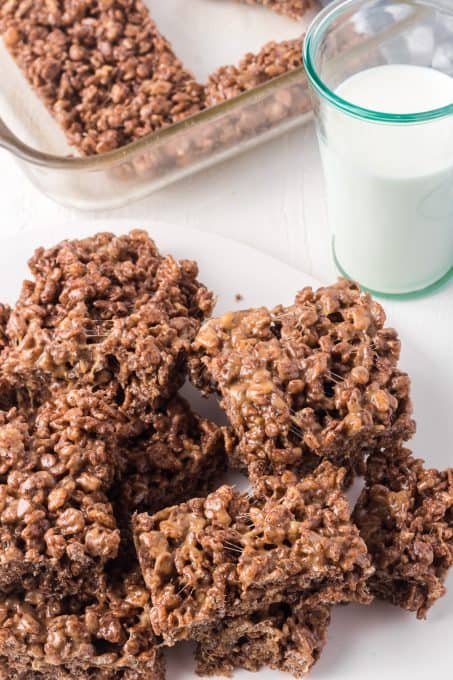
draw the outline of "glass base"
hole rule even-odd
[[[453,280],[453,266],[440,278],[433,283],[423,288],[411,292],[401,293],[387,293],[371,289],[358,282],[363,290],[375,296],[387,299],[400,300],[407,300],[414,299],[430,295],[437,291],[451,280]],[[335,249],[335,240],[332,238],[332,251],[334,263],[340,275],[350,280],[354,280],[342,267],[337,257]]]

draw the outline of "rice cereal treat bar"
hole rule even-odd
[[[249,4],[260,4],[278,13],[286,15],[295,20],[302,18],[305,13],[310,9],[317,6],[318,2],[315,0],[239,0],[242,2]]]
[[[3,664],[0,664],[0,678],[16,678],[20,680],[70,680],[74,678],[85,680],[164,680],[164,662],[155,637],[152,632],[147,614],[149,596],[135,567],[122,574],[115,572],[109,576],[105,586],[91,602],[81,602],[80,597],[61,600],[44,598],[40,591],[32,591],[22,595],[4,596],[0,601],[0,651]]]
[[[373,454],[410,437],[414,433],[409,377],[397,369],[401,344],[395,331],[384,327],[385,315],[382,307],[352,282],[341,280],[334,285],[314,291],[307,287],[297,294],[294,304],[288,307],[262,308],[229,313],[205,323],[194,342],[191,368],[193,382],[206,393],[215,391],[220,394],[222,406],[240,442],[231,455],[232,466],[248,470],[253,482],[263,474],[281,474],[286,468],[300,473],[316,459],[328,458],[337,464],[358,465],[363,454]]]
[[[265,666],[275,670],[285,671],[298,678],[307,675],[320,656],[326,641],[328,628],[330,621],[330,606],[312,601],[291,606],[280,604],[272,605],[264,610],[250,615],[223,619],[198,643],[196,653],[198,674],[231,676],[234,670],[239,668],[254,672],[258,671]]]
[[[190,344],[206,315],[210,314],[213,304],[213,296],[197,279],[197,264],[187,260],[177,261],[170,256],[162,256],[146,232],[135,230],[124,236],[102,233],[81,240],[65,241],[49,249],[39,248],[29,262],[33,280],[24,282],[20,296],[7,325],[9,344],[1,356],[1,377],[4,383],[26,387],[34,403],[38,404],[47,398],[51,385],[84,385],[95,391],[109,388],[114,403],[124,415],[143,417],[174,394],[184,382]]]
[[[54,594],[74,593],[87,585],[96,588],[106,563],[117,556],[120,538],[112,507],[107,496],[118,472],[120,459],[117,451],[107,435],[104,422],[97,418],[91,399],[84,403],[82,391],[61,392],[38,409],[33,419],[27,418],[16,409],[0,413],[0,540],[2,548],[0,555],[0,590],[7,591],[12,587],[41,588],[43,593]]]
[[[425,468],[422,460],[413,458],[409,450],[401,448],[388,450],[372,458],[368,464],[366,486],[357,503],[354,513],[354,518],[365,541],[376,570],[370,581],[370,587],[376,596],[417,614],[417,618],[425,618],[427,611],[445,592],[444,581],[453,561],[453,468],[442,471]]]
[[[210,75],[206,87],[206,105],[214,105],[222,101],[229,99],[254,88],[282,74],[302,66],[302,52],[304,36],[302,38],[280,42],[273,41],[266,44],[257,54],[247,53],[241,60],[237,66],[231,65],[221,67]],[[307,90],[306,99],[307,112],[311,107]],[[281,96],[289,97],[287,92],[282,92]],[[285,101],[275,102],[284,105]]]
[[[18,401],[17,396],[18,390],[13,388],[13,386],[4,381],[0,378],[0,410],[7,409],[14,403]],[[6,333],[6,329],[11,313],[11,309],[9,305],[0,303],[0,355],[9,341]]]
[[[121,454],[123,462],[121,479],[115,501],[120,508],[122,517],[128,519],[137,510],[154,512],[168,506],[208,492],[226,468],[225,436],[224,429],[194,413],[186,401],[180,397],[174,397],[169,404],[153,415],[150,428],[138,437],[121,445]]]
[[[151,593],[152,606],[150,614],[154,630],[169,646],[181,639],[200,639],[231,612],[236,616],[247,616],[272,604],[297,600],[304,591],[318,591],[321,599],[323,588],[337,589],[350,599],[368,599],[366,581],[371,571],[365,545],[351,521],[348,502],[341,490],[344,473],[326,462],[299,484],[293,474],[284,479],[269,480],[261,488],[259,497],[252,497],[239,493],[229,486],[223,486],[205,498],[192,499],[186,503],[162,510],[154,515],[142,514],[135,516],[133,521],[134,539],[144,580]]]
[[[84,155],[103,153],[123,146],[157,129],[171,124],[201,110],[204,105],[204,91],[175,55],[169,43],[160,33],[141,0],[6,0],[0,8],[0,29],[7,47],[32,86],[66,134],[70,144],[77,147]]]

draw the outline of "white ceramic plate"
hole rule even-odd
[[[425,623],[417,621],[413,615],[386,604],[376,603],[369,607],[350,606],[337,608],[334,612],[327,645],[321,660],[310,676],[315,680],[450,680],[453,676],[453,581],[450,577],[450,593],[436,604]],[[428,459],[429,464],[444,467],[452,464],[453,418],[453,364],[449,311],[442,308],[442,298],[433,298],[422,303],[383,303],[391,311],[391,322],[400,332],[403,342],[402,366],[412,375],[418,433],[414,443],[416,454]],[[148,229],[162,251],[197,260],[200,267],[200,278],[218,294],[217,312],[242,306],[271,305],[291,302],[297,290],[307,285],[318,285],[310,276],[247,247],[217,236],[159,223]],[[0,240],[0,287],[2,301],[13,303],[17,296],[22,279],[27,276],[26,261],[36,246],[53,244],[64,238],[76,238],[91,234],[98,230],[108,230],[120,233],[143,225],[107,220],[101,224],[57,226],[24,230],[16,240]],[[183,644],[168,653],[168,680],[195,680],[190,647]],[[260,676],[265,679],[289,676],[264,669]],[[242,671],[234,675],[239,680],[245,680],[249,673]],[[244,299],[239,302],[234,298],[239,292]]]

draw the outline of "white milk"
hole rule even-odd
[[[344,114],[329,106],[321,124],[321,148],[327,184],[330,223],[334,234],[337,259],[346,273],[368,288],[387,293],[403,293],[421,289],[435,282],[453,266],[453,116],[416,125],[375,123]],[[343,82],[337,89],[337,95],[361,107],[385,113],[416,113],[435,109],[453,103],[453,78],[433,69],[409,65],[386,65],[364,70]]]

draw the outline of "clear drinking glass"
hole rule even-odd
[[[450,83],[453,91],[453,58],[453,0],[347,0],[330,4],[316,17],[307,34],[304,50],[304,61],[311,88],[326,183],[329,219],[333,235],[333,252],[338,269],[347,277],[356,279],[363,287],[381,295],[402,296],[426,293],[445,282],[453,273],[453,95],[449,99]],[[444,95],[448,100],[439,108],[385,112],[388,102],[380,101],[380,88],[376,87],[374,108],[361,108],[339,94],[337,89],[361,71],[384,65],[412,65],[436,70],[412,72],[431,98],[430,77],[443,77]]]

